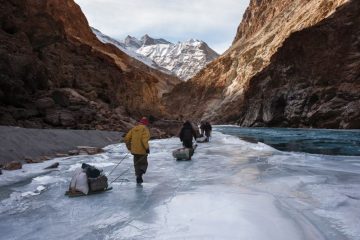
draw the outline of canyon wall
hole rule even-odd
[[[310,0],[306,1],[274,0],[269,1],[251,0],[250,4],[243,17],[232,46],[219,58],[210,64],[192,79],[175,87],[173,91],[164,98],[169,110],[176,109],[181,113],[183,117],[196,120],[203,119],[211,120],[215,123],[235,123],[245,126],[321,127],[342,128],[352,128],[357,127],[352,106],[357,106],[358,91],[349,89],[357,89],[359,80],[358,73],[357,57],[359,53],[357,46],[357,39],[358,33],[356,27],[349,23],[358,21],[358,17],[355,13],[358,3],[354,1],[338,0]],[[297,106],[293,100],[299,94],[292,91],[294,81],[298,82],[297,87],[301,85],[304,92],[315,91],[318,95],[302,97],[302,107]],[[349,95],[349,98],[331,101],[327,106],[323,105],[322,90],[327,91],[328,87],[332,89],[332,98],[336,95]],[[287,66],[279,66],[279,56],[280,52],[284,63],[292,60],[302,64],[295,71]],[[281,69],[281,80],[279,80],[280,73],[276,76],[272,76],[271,85],[267,85],[269,75],[263,72],[276,68]],[[286,44],[290,44],[288,38],[297,46],[297,51],[293,51],[295,47],[288,51],[283,50]],[[309,85],[308,82],[313,82],[321,78],[321,85]],[[341,70],[352,74],[338,74],[334,76],[330,73],[337,73]],[[342,122],[338,116],[343,116],[350,119]],[[274,83],[281,85],[281,93],[277,88]],[[303,114],[304,108],[313,109]],[[334,107],[340,111],[330,113]],[[341,22],[337,24],[330,24],[337,21]],[[339,64],[347,60],[347,64]],[[264,111],[269,109],[275,113]],[[327,95],[326,100],[332,99]],[[340,20],[347,17],[346,21]]]
[[[272,58],[269,65],[262,71],[252,78],[244,97],[238,123],[244,126],[275,126],[329,128],[360,128],[360,4],[358,0],[340,7],[332,16],[311,27],[293,34],[284,42],[282,46]]]
[[[0,0],[0,124],[39,128],[49,128],[56,127],[63,128],[125,130],[134,122],[133,118],[151,114],[158,118],[166,115],[160,101],[161,94],[170,90],[180,81],[176,78],[150,68],[138,61],[129,57],[111,44],[102,44],[92,32],[85,17],[80,8],[73,0],[49,0],[45,1],[31,0]]]

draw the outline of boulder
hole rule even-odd
[[[167,134],[159,129],[157,128],[150,128],[150,134],[152,139],[156,139],[165,138],[167,137]]]
[[[0,112],[0,124],[3,125],[13,126],[16,125],[17,122],[16,121],[12,115],[10,113],[2,111],[1,109]]]
[[[79,146],[77,147],[77,148],[79,151],[79,155],[92,155],[104,152],[103,149],[102,149],[98,147],[81,146]]]
[[[30,164],[33,163],[40,163],[44,161],[39,159],[34,159],[26,157],[25,160],[25,162]]]
[[[43,169],[53,169],[58,167],[59,165],[59,163],[57,162]]]
[[[70,150],[69,152],[68,150],[68,155],[72,156],[75,155],[79,155],[79,150]]]
[[[76,120],[71,111],[63,110],[50,110],[46,112],[45,121],[47,123],[54,126],[58,126],[71,127],[76,125]]]
[[[42,98],[38,100],[37,100],[35,104],[38,109],[41,110],[48,109],[54,107],[55,103],[53,99],[52,98],[46,97],[47,98]]]
[[[70,155],[61,153],[56,153],[55,156],[59,158],[60,157],[67,157]]]
[[[53,126],[58,126],[60,125],[60,121],[59,112],[55,110],[48,110],[47,112],[46,110],[45,122]]]
[[[51,159],[51,157],[47,156],[42,156],[39,158],[43,161],[46,161]]]
[[[40,118],[31,118],[31,119],[20,121],[18,121],[18,124],[23,127],[26,128],[31,128],[42,129],[44,126],[44,124]]]
[[[40,113],[35,109],[29,109],[17,108],[12,110],[12,116],[17,120],[24,119],[28,119],[28,118],[37,116]]]
[[[52,92],[52,98],[56,104],[60,105],[62,107],[66,107],[70,105],[70,103],[66,93],[64,93],[61,89],[57,89]]]
[[[96,114],[96,110],[89,108],[85,107],[81,107],[81,109],[79,109],[78,116],[79,114],[79,119],[84,123],[88,123],[92,122],[95,118]]]
[[[13,170],[22,169],[22,163],[17,161],[12,161],[12,162],[5,164],[3,169],[6,170]]]
[[[71,127],[76,125],[76,122],[75,117],[74,117],[72,112],[66,111],[61,111],[60,113],[59,111],[60,124],[65,127]]]
[[[67,107],[70,105],[84,105],[88,103],[89,101],[83,96],[73,89],[68,88],[64,88],[62,89],[57,89],[53,91],[52,96],[53,100],[59,105],[63,107]]]

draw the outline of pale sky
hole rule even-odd
[[[122,40],[128,35],[139,38],[146,34],[154,38],[162,38],[175,43],[179,41],[184,41],[192,38],[205,41],[212,48],[220,54],[224,52],[231,44],[235,36],[237,28],[241,22],[243,14],[249,4],[249,0],[75,0],[80,6],[85,14],[91,26],[96,28],[105,34],[118,40]]]

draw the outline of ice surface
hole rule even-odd
[[[150,141],[149,168],[141,187],[136,185],[131,154],[126,154],[124,144],[112,145],[105,148],[105,153],[93,156],[77,156],[52,160],[45,163],[25,165],[23,170],[13,171],[5,171],[0,177],[0,239],[248,239],[252,240],[315,239],[339,240],[344,239],[360,240],[360,157],[331,156],[302,153],[281,152],[262,143],[248,143],[236,137],[214,132],[210,143],[199,144],[192,161],[174,161],[171,151],[182,146],[177,138]],[[76,198],[69,198],[64,195],[70,181],[72,172],[84,162],[103,168],[106,173],[110,172],[119,161],[123,161],[109,177],[110,181],[118,177],[117,181],[112,184],[113,190],[106,193]],[[61,163],[58,171],[44,172],[43,168],[56,161]]]

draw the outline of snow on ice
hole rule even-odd
[[[149,169],[141,186],[136,185],[131,154],[127,156],[124,144],[112,145],[105,148],[106,152],[95,156],[77,156],[52,160],[45,163],[24,165],[24,169],[11,172],[5,171],[0,177],[0,225],[1,239],[245,239],[258,240],[337,239],[360,239],[360,157],[331,156],[299,153],[281,152],[261,143],[250,143],[215,131],[210,143],[199,144],[192,161],[175,161],[170,153],[181,145],[177,138],[150,141]],[[72,171],[85,162],[102,168],[108,173],[123,158],[125,159],[110,177],[110,181],[122,174],[118,180],[112,184],[114,190],[100,194],[76,198],[69,198],[64,195],[70,181]],[[53,161],[61,162],[59,171],[45,171],[43,166],[48,165]]]

